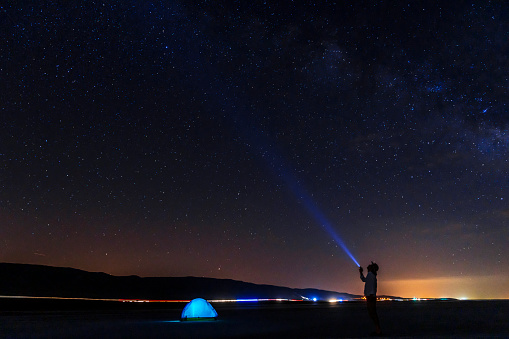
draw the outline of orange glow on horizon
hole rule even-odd
[[[468,299],[509,299],[509,293],[506,289],[502,289],[501,286],[509,286],[509,277],[500,275],[495,276],[449,277],[441,277],[425,279],[407,279],[379,282],[379,294],[400,296],[406,298],[445,298]]]

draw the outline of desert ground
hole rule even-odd
[[[363,302],[345,302],[339,303],[317,302],[258,302],[212,303],[219,315],[216,321],[180,322],[180,315],[185,303],[134,303],[38,301],[3,300],[0,309],[0,329],[2,338],[262,338],[356,338],[369,337],[373,329]],[[378,310],[384,337],[417,338],[509,338],[509,301],[505,300],[491,301],[430,301],[378,302]]]

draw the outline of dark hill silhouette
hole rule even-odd
[[[224,279],[189,277],[157,277],[115,276],[100,272],[91,272],[70,268],[25,264],[0,263],[0,295],[7,296],[67,297],[117,299],[185,300],[189,300],[199,297],[207,299],[242,299],[246,298],[287,299],[317,298],[319,300],[340,299],[349,300],[360,297],[352,294],[314,289],[296,289],[278,286],[256,284],[228,279]]]

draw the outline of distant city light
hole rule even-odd
[[[329,302],[334,303],[339,302],[343,302],[343,299],[330,299]]]

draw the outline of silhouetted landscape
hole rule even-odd
[[[57,297],[78,298],[119,299],[182,300],[188,300],[199,297],[207,299],[239,299],[248,298],[271,299],[293,299],[314,298],[321,300],[337,299],[350,300],[361,296],[351,294],[313,289],[299,289],[277,286],[257,284],[227,279],[221,279],[194,277],[151,277],[127,276],[115,276],[100,272],[89,272],[78,269],[26,264],[0,263],[0,295],[11,296]]]
[[[366,337],[373,328],[363,301],[355,301],[356,295],[312,289],[294,289],[286,287],[253,284],[234,280],[188,277],[144,278],[136,276],[113,276],[105,273],[89,272],[76,269],[35,265],[0,263],[0,320],[1,336],[8,338],[168,338],[233,338],[286,337],[301,338]],[[509,333],[509,300],[462,301],[454,300],[406,301],[383,301],[377,306],[381,322],[383,337],[446,337],[471,338],[477,337],[506,338]],[[208,322],[180,322],[181,313],[187,302],[119,302],[119,299],[168,300],[189,300],[197,297],[216,299],[212,304],[218,314],[217,320]],[[239,299],[244,298],[289,299],[284,301],[240,302],[219,302],[218,299]],[[323,302],[332,298],[342,299],[346,302]],[[304,298],[317,298],[317,303]],[[25,298],[16,296],[44,297],[40,298]]]

